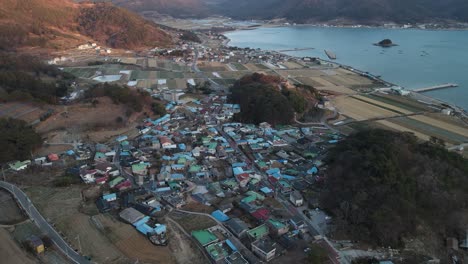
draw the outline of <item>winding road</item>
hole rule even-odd
[[[34,206],[31,201],[25,193],[19,188],[12,184],[0,180],[0,187],[8,191],[13,195],[24,210],[28,214],[30,218],[54,243],[72,262],[82,264],[90,264],[91,262],[81,255],[74,250],[60,235],[44,218]]]

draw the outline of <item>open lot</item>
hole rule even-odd
[[[105,232],[105,230],[100,230],[90,216],[80,212],[81,204],[81,188],[77,186],[74,187],[62,188],[36,187],[26,189],[28,195],[44,217],[54,224],[57,230],[63,234],[65,238],[72,246],[83,254],[91,257],[95,261],[99,263],[128,263],[127,257],[105,236],[100,232]]]
[[[172,219],[173,219],[183,227],[186,232],[190,232],[196,230],[204,229],[217,225],[217,223],[209,217],[201,215],[196,215],[177,212],[174,212],[170,215]]]
[[[0,224],[3,225],[12,225],[18,223],[27,219],[27,218],[17,204],[13,196],[8,192],[2,189],[0,189]]]

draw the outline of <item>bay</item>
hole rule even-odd
[[[459,87],[426,92],[425,94],[461,107],[468,110],[468,31],[458,30],[428,30],[406,29],[362,28],[335,28],[308,26],[289,26],[287,27],[262,27],[251,30],[244,30],[229,32],[224,34],[231,40],[228,45],[242,47],[259,48],[267,50],[284,50],[298,48],[315,48],[310,50],[286,52],[287,54],[300,57],[309,56],[327,59],[324,50],[328,49],[335,53],[337,57],[336,62],[351,66],[357,69],[369,72],[375,75],[381,75],[383,79],[409,89],[409,90],[447,83],[457,83]],[[398,45],[390,48],[381,48],[372,44],[388,38]]]

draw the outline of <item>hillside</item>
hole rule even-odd
[[[105,45],[115,48],[133,48],[163,46],[171,44],[171,37],[151,22],[147,21],[135,14],[121,8],[115,7],[110,4],[93,4],[87,3],[77,4],[69,0],[0,0],[0,49],[12,49],[20,47],[36,47],[52,49],[63,49],[75,47],[88,41],[98,40],[100,45]]]
[[[290,0],[286,1],[278,0],[239,0],[235,1],[227,0],[139,0],[135,1],[129,0],[113,0],[117,5],[125,7],[135,11],[156,11],[178,17],[195,17],[214,15],[222,15],[238,19],[265,19],[284,18],[297,22],[313,22],[339,20],[338,21],[372,24],[372,23],[391,22],[405,23],[410,22],[432,22],[442,20],[468,21],[468,1],[462,0],[447,0],[443,1],[437,0]]]
[[[331,150],[326,161],[328,165],[327,174],[321,199],[321,206],[333,214],[338,229],[336,233],[346,233],[354,240],[358,240],[373,244],[396,247],[408,246],[405,239],[416,238],[424,244],[421,248],[435,251],[444,249],[443,240],[448,237],[464,238],[466,229],[468,189],[468,161],[455,153],[450,152],[436,143],[419,143],[414,135],[381,130],[368,130],[352,135]]]

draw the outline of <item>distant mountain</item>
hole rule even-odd
[[[464,0],[286,0],[201,0],[112,0],[118,5],[137,11],[157,10],[161,13],[168,14],[176,17],[222,15],[240,19],[264,19],[285,18],[292,21],[299,22],[327,21],[340,20],[352,22],[367,23],[390,21],[402,23],[413,22],[431,22],[441,20],[468,21],[468,1]]]
[[[152,22],[145,20],[136,14],[108,3],[95,4],[91,3],[75,3],[70,0],[0,0],[0,49],[9,49],[21,47],[37,47],[55,49],[62,49],[74,47],[87,41],[97,41],[102,45],[118,48],[136,49],[143,47],[165,46],[171,44],[171,37]]]
[[[406,22],[429,22],[440,19],[447,20],[468,21],[468,1],[464,0],[356,0],[290,0],[286,1],[276,0],[258,0],[254,1],[246,0],[231,1],[225,0],[220,0],[217,11],[238,18],[286,18],[297,22],[318,21],[327,21],[339,19],[361,22],[373,22],[390,21],[403,23]]]
[[[215,8],[210,8],[210,3],[206,0],[111,0],[115,5],[123,7],[131,10],[136,12],[149,11],[155,11],[161,14],[167,14],[171,15],[175,17],[197,17],[208,16],[211,14],[210,11],[215,11]]]

